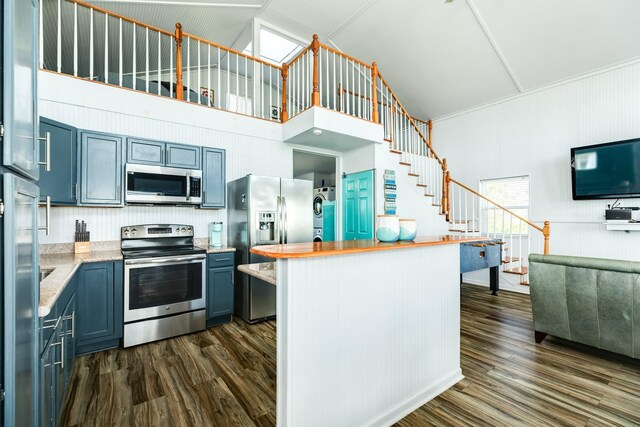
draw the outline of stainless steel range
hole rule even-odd
[[[205,329],[206,321],[205,309],[206,293],[206,250],[194,247],[193,227],[188,225],[158,224],[121,227],[121,248],[124,260],[124,348]]]

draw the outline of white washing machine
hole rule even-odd
[[[314,189],[313,206],[314,216],[313,225],[314,223],[314,228],[318,228],[322,229],[323,225],[322,206],[323,201],[335,201],[335,187],[323,187]],[[314,240],[315,238],[315,232],[314,234]]]
[[[313,242],[321,242],[323,241],[322,234],[323,236],[322,229],[322,228],[314,228],[313,235]]]

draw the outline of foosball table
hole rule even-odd
[[[496,295],[499,288],[499,268],[502,263],[502,246],[505,242],[495,239],[472,242],[468,242],[460,244],[460,281],[462,284],[462,274],[465,273],[485,269],[489,269],[490,279],[490,288],[492,295]]]

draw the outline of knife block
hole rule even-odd
[[[89,253],[90,251],[90,243],[91,242],[88,241],[84,242],[75,242],[74,248],[74,252],[77,254],[84,253]]]

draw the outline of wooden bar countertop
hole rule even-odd
[[[451,244],[488,240],[486,237],[476,236],[441,235],[437,236],[429,236],[417,237],[414,241],[381,242],[375,239],[326,242],[313,242],[273,245],[257,246],[251,249],[252,253],[276,259],[321,257],[379,251],[403,249]]]

